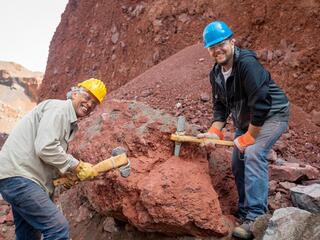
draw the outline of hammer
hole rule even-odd
[[[112,150],[112,157],[111,157],[100,162],[93,166],[93,167],[98,173],[102,173],[110,170],[115,168],[119,168],[120,174],[122,177],[127,178],[130,174],[131,169],[129,160],[127,157],[125,149],[121,147],[118,147]],[[70,173],[69,177],[63,177],[53,180],[54,187],[55,186],[57,186],[65,184],[71,181],[74,182],[78,182],[79,180],[76,175]]]
[[[179,116],[177,122],[177,130],[175,134],[171,134],[170,140],[175,141],[175,145],[174,154],[175,156],[179,156],[182,142],[187,142],[202,143],[207,144],[205,143],[210,143],[228,146],[232,146],[235,144],[231,141],[228,141],[215,139],[203,138],[199,138],[185,135],[185,117],[183,116]]]

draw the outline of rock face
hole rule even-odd
[[[269,220],[268,227],[265,234],[262,239],[265,240],[275,240],[273,239],[282,240],[297,240],[302,239],[303,233],[309,219],[312,213],[296,208],[291,207],[289,208],[283,208],[275,211],[271,219]]]
[[[173,143],[168,140],[170,134],[176,126],[175,118],[160,111],[155,110],[139,102],[107,101],[104,112],[94,114],[96,119],[93,123],[89,120],[83,122],[81,126],[83,130],[75,143],[71,146],[70,151],[74,153],[81,153],[81,159],[95,163],[109,156],[112,148],[120,145],[127,148],[132,168],[132,175],[126,179],[121,178],[116,171],[110,172],[96,180],[82,185],[83,194],[88,200],[95,210],[101,214],[110,214],[118,219],[128,221],[141,231],[154,232],[160,232],[170,235],[190,234],[196,236],[223,236],[229,233],[228,219],[223,216],[217,194],[212,185],[209,173],[209,166],[206,157],[196,146],[185,148],[181,158],[172,157]]]
[[[9,133],[12,128],[15,124],[17,120],[21,118],[24,114],[30,110],[36,105],[37,97],[37,91],[41,83],[42,79],[42,73],[36,72],[32,72],[26,69],[20,65],[12,62],[8,62],[0,61],[0,119],[0,132],[4,132]]]
[[[313,184],[309,186],[297,186],[291,189],[290,190],[291,194],[291,198],[294,205],[295,206],[313,213],[320,214],[320,184]]]
[[[320,7],[318,1],[308,1],[304,2],[290,1],[280,2],[276,0],[264,2],[259,2],[252,0],[238,2],[221,0],[214,1],[208,0],[191,1],[187,0],[176,1],[164,0],[131,1],[93,0],[82,1],[76,0],[70,0],[51,43],[47,68],[41,93],[41,99],[51,97],[64,97],[65,88],[70,87],[76,82],[92,76],[102,78],[107,84],[110,90],[116,89],[158,63],[188,46],[202,41],[202,32],[207,23],[217,19],[226,21],[232,28],[239,44],[246,48],[258,50],[259,56],[272,72],[275,78],[290,94],[291,100],[308,112],[314,109],[320,110],[315,94],[319,89],[319,59],[317,53],[319,49],[318,43],[320,37],[317,33],[320,21],[318,12]]]
[[[0,84],[10,87],[10,89],[19,89],[23,90],[26,95],[33,101],[37,101],[38,97],[37,91],[42,81],[43,77],[43,73],[39,72],[34,72],[30,71],[22,66],[18,64],[11,62],[0,61]]]
[[[309,180],[318,179],[320,176],[318,169],[309,165],[302,164],[296,163],[285,163],[281,165],[273,165],[275,164],[270,165],[269,170],[270,179],[272,180],[283,181],[289,181],[293,182],[304,179],[305,180]]]
[[[226,21],[232,28],[239,46],[256,50],[262,62],[271,73],[274,79],[287,93],[292,104],[292,113],[289,132],[284,142],[278,145],[281,157],[293,157],[318,164],[320,137],[312,133],[320,131],[320,128],[313,123],[308,113],[320,111],[316,92],[319,91],[319,60],[318,56],[320,36],[317,32],[320,20],[318,12],[320,7],[318,1],[289,1],[281,2],[274,0],[261,3],[251,0],[238,2],[221,0],[215,1],[206,0],[196,1],[185,0],[173,2],[167,0],[143,1],[114,1],[90,0],[86,1],[70,0],[50,45],[48,62],[39,100],[46,98],[64,98],[68,89],[76,83],[90,77],[101,78],[107,85],[109,92],[119,88],[152,67],[188,46],[201,42],[203,28],[209,22],[217,19]],[[169,105],[173,111],[176,105],[183,112],[193,112],[189,120],[205,128],[211,122],[210,101],[205,102],[200,109],[195,98],[189,101],[188,96],[199,90],[211,97],[209,84],[207,78],[212,62],[207,62],[208,55],[204,49],[202,58],[194,57],[193,66],[183,68],[189,60],[180,60],[179,65],[175,65],[176,72],[184,68],[184,72],[176,73],[174,80],[181,78],[187,79],[190,72],[200,67],[199,75],[193,77],[192,85],[180,84],[179,93],[169,96],[160,95],[164,91],[169,91],[171,85],[163,86],[161,82],[156,83],[157,75],[150,77],[155,84],[154,88],[141,91],[137,95],[155,101],[165,102],[177,98],[175,106]],[[206,78],[206,86],[200,80]],[[128,89],[128,97],[133,97]],[[184,99],[181,104],[180,100],[182,95]],[[312,120],[316,120],[313,113]]]
[[[238,45],[256,50],[262,62],[272,74],[273,78],[287,93],[292,104],[290,127],[275,147],[276,157],[297,161],[319,164],[320,137],[316,134],[320,129],[317,125],[317,114],[320,110],[317,93],[319,89],[319,33],[319,1],[238,1],[224,0],[174,1],[164,0],[130,1],[92,0],[84,1],[70,0],[51,43],[47,68],[41,89],[40,100],[47,98],[63,98],[68,89],[77,82],[90,77],[101,78],[107,85],[109,93],[107,101],[92,115],[82,121],[78,139],[70,147],[70,151],[78,158],[94,163],[109,157],[113,148],[121,145],[127,149],[132,163],[132,175],[127,179],[122,179],[116,171],[112,171],[91,182],[82,182],[70,196],[79,199],[78,217],[67,216],[75,223],[93,219],[99,229],[107,231],[116,231],[110,218],[130,223],[128,229],[135,228],[145,232],[160,232],[168,235],[185,234],[197,236],[220,236],[228,234],[229,224],[225,216],[234,212],[237,200],[231,171],[230,150],[220,146],[210,153],[194,144],[183,144],[180,158],[172,158],[173,144],[169,139],[169,134],[175,131],[175,116],[185,115],[190,124],[187,132],[193,134],[208,129],[212,119],[211,91],[208,75],[213,63],[201,44],[203,27],[209,22],[217,19],[226,21],[234,30]],[[86,239],[105,239],[105,233],[100,235],[95,232]],[[225,133],[232,140],[233,125],[229,124]],[[73,234],[82,240],[84,235],[77,235],[76,223],[72,227]],[[64,209],[70,207],[70,202],[65,201]],[[91,215],[86,209],[93,209],[95,214]]]

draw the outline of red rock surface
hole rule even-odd
[[[93,230],[103,228],[103,218],[109,215],[120,221],[127,221],[134,227],[146,232],[156,231],[168,234],[190,234],[198,236],[211,235],[221,236],[227,232],[229,223],[224,216],[234,212],[237,198],[230,168],[230,150],[222,146],[211,153],[192,144],[183,144],[180,159],[172,158],[173,143],[167,138],[174,131],[175,121],[172,115],[185,115],[190,125],[188,131],[193,134],[200,130],[205,130],[210,124],[212,112],[210,87],[207,76],[212,63],[208,55],[201,45],[202,30],[208,22],[218,19],[226,21],[234,30],[238,45],[256,50],[262,62],[270,71],[274,79],[287,93],[292,104],[290,125],[288,130],[277,143],[274,149],[279,157],[292,162],[306,162],[320,168],[320,145],[318,113],[320,109],[318,95],[320,89],[319,54],[320,3],[314,0],[302,1],[288,0],[253,1],[209,0],[190,1],[186,0],[173,2],[168,0],[143,1],[108,1],[96,0],[82,1],[70,0],[51,43],[47,67],[39,98],[64,98],[66,91],[77,82],[93,76],[104,80],[110,93],[108,99],[94,114],[82,122],[78,140],[71,146],[70,151],[83,160],[97,162],[109,156],[112,148],[122,144],[127,149],[133,168],[132,176],[127,179],[120,178],[117,172],[109,172],[98,180],[80,184],[72,194],[64,193],[71,199],[78,199],[71,203],[75,207],[84,206],[95,211],[84,220],[86,211],[78,212],[81,217],[77,220],[68,215],[73,227],[72,232],[76,239],[104,239],[106,232],[99,234]],[[226,135],[232,139],[232,126],[228,125]],[[281,202],[281,194],[277,191],[274,202]],[[70,206],[70,201],[63,201],[66,207]],[[137,101],[132,103],[123,100]],[[96,225],[90,223],[90,218]]]
[[[288,159],[292,157],[319,165],[320,151],[320,137],[314,132],[319,132],[317,114],[320,110],[316,93],[320,90],[319,59],[319,12],[319,1],[284,1],[276,0],[261,2],[251,0],[238,2],[230,1],[211,1],[207,0],[195,1],[179,1],[172,4],[167,0],[145,1],[103,1],[99,0],[81,1],[70,0],[51,43],[47,67],[39,99],[56,97],[64,98],[67,89],[77,82],[89,77],[95,76],[104,80],[110,91],[117,89],[151,67],[188,46],[202,41],[202,30],[208,22],[218,19],[226,21],[233,28],[238,45],[256,50],[262,62],[271,72],[275,80],[285,91],[293,104],[289,131],[284,142],[276,151]],[[146,88],[143,81],[133,90],[129,89],[126,98],[139,97],[160,108],[173,110],[181,96],[185,102],[183,113],[189,115],[189,120],[205,128],[211,120],[210,103],[197,104],[198,99],[187,100],[190,95],[194,97],[205,94],[204,99],[211,95],[208,82],[205,78],[212,62],[201,63],[201,58],[208,59],[208,55],[199,46],[199,51],[204,53],[198,58],[200,52],[195,55],[191,66],[179,71],[188,61],[180,60],[177,72],[167,76],[187,79],[190,71],[198,71],[194,78],[176,88],[170,86],[171,82],[158,81],[166,69],[161,72],[154,72],[154,76],[149,76],[153,85]]]
[[[122,179],[116,171],[108,173],[98,180],[83,185],[83,194],[97,212],[102,213],[112,212],[114,217],[128,221],[141,231],[160,232],[171,235],[184,234],[190,234],[196,236],[205,236],[209,235],[222,236],[227,234],[229,229],[227,219],[223,216],[217,194],[212,186],[209,171],[209,167],[205,152],[196,146],[183,146],[180,158],[172,157],[173,144],[168,138],[176,127],[175,118],[163,112],[155,110],[141,103],[132,101],[128,102],[123,102],[108,100],[102,114],[98,112],[94,114],[97,119],[92,125],[91,118],[82,123],[82,131],[75,142],[70,146],[70,151],[81,155],[82,159],[95,163],[109,156],[112,148],[120,145],[127,148],[132,167],[132,175],[127,179]]]
[[[286,163],[280,166],[276,165],[270,165],[270,169],[269,171],[271,180],[295,182],[299,180],[310,180],[319,179],[320,175],[320,171],[315,168],[309,165],[307,165],[296,163]]]
[[[125,1],[112,1],[94,0],[84,1],[70,0],[62,17],[61,22],[51,42],[48,63],[41,92],[41,98],[54,97],[63,97],[66,89],[78,81],[93,76],[101,78],[107,83],[110,91],[116,89],[161,61],[188,46],[202,41],[202,32],[204,27],[208,22],[218,19],[226,21],[233,29],[240,45],[257,50],[277,81],[286,90],[291,100],[308,112],[314,109],[320,110],[315,92],[319,91],[319,39],[319,2],[314,0],[304,1],[283,1],[279,0],[265,1],[238,1],[224,0],[212,1],[208,0],[192,1],[185,0],[173,2],[167,0]]]

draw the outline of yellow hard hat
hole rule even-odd
[[[87,90],[94,96],[98,99],[98,100],[100,104],[103,100],[107,92],[105,85],[101,80],[93,78],[91,78],[89,79],[84,81],[78,84],[79,87],[82,87]]]

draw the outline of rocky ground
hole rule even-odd
[[[212,115],[211,90],[207,75],[213,63],[201,44],[202,29],[208,22],[218,19],[226,21],[234,30],[238,46],[254,49],[275,80],[285,91],[291,101],[291,116],[288,130],[276,144],[269,156],[270,164],[269,202],[270,214],[274,214],[272,219],[267,216],[256,235],[262,237],[269,221],[290,222],[292,228],[284,227],[285,239],[317,239],[318,233],[311,224],[320,220],[309,212],[288,208],[294,205],[306,209],[299,201],[299,195],[293,187],[302,186],[308,187],[319,182],[320,156],[320,112],[317,93],[320,89],[319,53],[320,4],[316,1],[226,1],[189,1],[185,0],[172,3],[168,0],[144,1],[102,1],[98,0],[82,1],[70,0],[51,43],[48,64],[40,94],[40,99],[55,97],[63,99],[69,87],[81,80],[93,76],[103,79],[110,92],[106,101],[95,113],[82,121],[77,139],[70,147],[70,152],[77,157],[96,164],[110,155],[112,148],[121,145],[126,148],[132,163],[132,175],[127,179],[120,178],[118,171],[111,171],[94,181],[81,183],[71,190],[58,189],[57,200],[70,222],[72,239],[218,239],[227,234],[224,239],[231,239],[228,234],[236,222],[232,215],[235,211],[237,196],[231,172],[230,161],[231,148],[221,146],[214,149],[203,149],[195,144],[183,144],[180,158],[171,157],[174,145],[169,139],[170,134],[175,131],[177,116],[184,115],[188,122],[187,134],[195,134],[209,127]],[[303,199],[309,205],[320,200],[311,199],[306,189]],[[231,122],[225,131],[228,140],[232,139],[233,127]],[[273,234],[279,231],[270,229],[268,239],[282,239]],[[296,222],[302,226],[295,236]],[[316,213],[317,207],[307,210]],[[294,234],[290,238],[286,233]],[[289,215],[289,219],[281,218]]]

